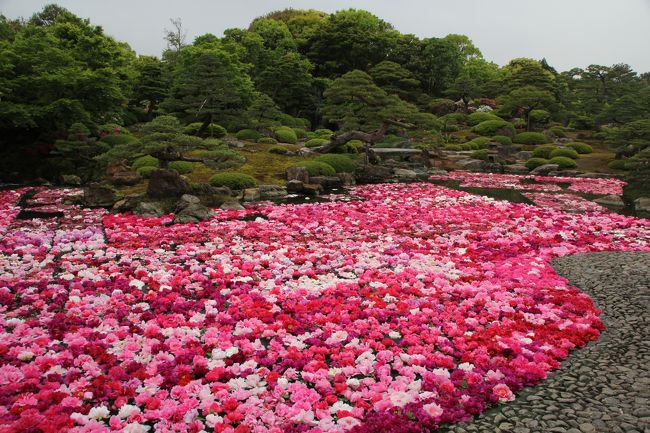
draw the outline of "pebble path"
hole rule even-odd
[[[473,432],[552,433],[650,433],[650,253],[624,252],[605,252],[574,255],[556,259],[552,263],[557,272],[592,297],[598,308],[603,310],[601,317],[607,328],[598,340],[571,354],[559,369],[538,385],[521,391],[514,402],[492,408],[468,423],[455,425],[441,431],[459,433]]]

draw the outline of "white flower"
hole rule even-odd
[[[360,421],[355,418],[351,417],[345,417],[338,420],[338,425],[346,430],[350,429],[358,425],[360,425]]]
[[[402,407],[411,402],[412,401],[412,397],[408,393],[400,391],[399,391],[390,395],[390,400],[394,407]]]
[[[107,407],[103,406],[98,406],[100,407],[95,407],[91,408],[87,416],[89,419],[93,419],[97,420],[106,418],[108,417],[110,413]]]
[[[134,422],[126,425],[123,430],[123,433],[145,433],[150,430],[150,427],[136,422]]]
[[[223,422],[223,418],[217,415],[211,414],[210,414],[206,416],[206,425],[211,428],[214,428],[217,424],[221,424]]]
[[[470,372],[474,369],[474,365],[470,363],[466,362],[458,365],[458,367],[459,369],[469,373]]]
[[[140,411],[140,410],[137,406],[126,404],[121,407],[117,416],[122,419],[125,419],[131,416],[132,414],[141,412]]]
[[[32,359],[34,357],[34,353],[33,352],[29,350],[25,350],[25,351],[20,352],[17,357],[19,360],[24,361],[28,361]]]

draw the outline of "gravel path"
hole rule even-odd
[[[514,402],[490,409],[469,423],[456,425],[444,431],[459,433],[469,432],[560,433],[650,433],[650,253],[620,252],[608,252],[573,255],[554,260],[553,265],[558,273],[589,294],[603,312],[601,317],[607,328],[598,340],[571,354],[561,367],[537,386],[520,392]]]

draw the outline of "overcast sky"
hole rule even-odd
[[[439,37],[451,33],[467,34],[481,50],[485,58],[501,65],[516,57],[546,58],[549,63],[560,71],[592,64],[611,65],[617,63],[628,63],[638,72],[650,72],[650,0],[370,0],[343,1],[339,0],[235,0],[57,0],[58,4],[104,28],[107,33],[122,41],[126,41],[140,54],[160,55],[165,46],[163,39],[163,30],[170,27],[169,18],[180,17],[188,33],[188,41],[201,34],[212,33],[221,36],[224,29],[235,27],[246,28],[253,18],[275,10],[287,8],[313,8],[329,12],[350,8],[366,9],[392,24],[403,33],[412,33],[422,37]],[[0,0],[0,12],[11,18],[28,17],[53,0]]]

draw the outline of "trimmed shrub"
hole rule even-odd
[[[452,124],[447,124],[442,127],[442,132],[456,132],[460,131],[460,127],[458,125]]]
[[[143,178],[148,179],[153,171],[158,169],[158,167],[152,166],[143,166],[139,168],[138,167],[137,171]]]
[[[269,152],[274,154],[285,155],[288,153],[289,153],[289,149],[283,146],[274,146],[269,149]]]
[[[571,148],[580,154],[588,154],[593,152],[593,147],[588,144],[580,142],[572,142],[566,145]]]
[[[306,147],[310,148],[322,146],[330,141],[329,139],[319,138],[315,138],[308,140],[305,144]]]
[[[455,113],[450,113],[439,118],[438,120],[442,122],[443,124],[445,123],[448,125],[452,124],[454,125],[465,124],[467,121],[467,115],[463,113],[457,113],[453,112]]]
[[[535,168],[549,163],[549,160],[542,158],[537,158],[533,157],[535,158],[531,158],[526,161],[525,165],[529,170],[533,170]]]
[[[461,145],[457,144],[447,144],[442,148],[445,150],[454,151],[458,151],[462,150]]]
[[[97,126],[97,132],[98,136],[103,137],[109,135],[118,135],[125,134],[130,135],[130,131],[124,127],[120,125],[113,123],[107,123],[109,124],[104,124]]]
[[[480,123],[491,120],[498,120],[502,121],[503,119],[499,117],[492,113],[482,112],[475,112],[467,115],[467,121],[468,125],[473,126],[477,125]]]
[[[222,126],[214,123],[210,123],[207,127],[205,131],[200,134],[201,137],[207,137],[220,138],[225,136],[227,132],[225,128]],[[202,122],[196,122],[186,125],[183,129],[183,133],[188,135],[199,136],[199,132],[203,124]]]
[[[535,132],[523,132],[515,135],[513,138],[513,143],[534,145],[541,144],[545,144],[550,143],[551,140],[545,135],[541,133]]]
[[[567,157],[558,156],[553,158],[548,162],[551,164],[557,164],[560,168],[565,169],[573,168],[577,167],[577,163],[572,159]]]
[[[470,145],[472,150],[484,149],[488,147],[488,143],[492,140],[490,138],[486,137],[478,137],[473,139],[466,143],[464,143]]]
[[[569,148],[557,148],[550,153],[550,157],[552,158],[557,157],[565,157],[573,159],[578,159],[579,157],[578,153],[574,150]]]
[[[533,157],[548,159],[552,158],[551,157],[551,153],[558,148],[555,146],[549,146],[545,145],[535,148],[533,152]]]
[[[492,137],[491,137],[490,141],[493,141],[498,143],[504,146],[507,146],[512,145],[512,140],[510,137],[502,135],[496,135]]]
[[[626,160],[613,160],[608,163],[608,167],[615,170],[627,170],[626,164]]]
[[[257,143],[264,144],[277,144],[278,142],[275,138],[271,137],[262,137],[257,140]]]
[[[480,149],[482,150],[477,150],[472,153],[472,158],[487,161],[489,157],[489,154],[487,149]]]
[[[193,170],[193,165],[191,162],[187,161],[173,161],[168,164],[169,168],[176,171],[180,174],[184,174],[191,173]]]
[[[203,151],[199,154],[204,160],[204,164],[215,169],[226,169],[239,167],[246,162],[246,158],[235,151],[226,148],[215,150]]]
[[[530,112],[529,117],[532,122],[538,124],[546,124],[549,122],[550,118],[550,114],[547,110],[539,109],[535,109]]]
[[[275,137],[280,143],[296,144],[298,140],[296,133],[292,129],[288,128],[280,127],[275,132]]]
[[[127,134],[115,134],[111,135],[107,135],[102,137],[100,141],[107,144],[112,147],[116,146],[121,145],[131,144],[136,142],[139,140],[137,138],[131,135]]]
[[[515,128],[511,123],[504,120],[488,120],[475,125],[471,130],[471,131],[480,135],[486,136],[501,135],[515,135]]]
[[[300,165],[306,168],[310,176],[333,176],[336,174],[336,170],[330,165],[326,163],[318,161],[308,161]]]
[[[252,177],[246,174],[235,172],[226,172],[224,173],[220,173],[213,176],[209,179],[209,183],[213,186],[225,186],[233,190],[242,190],[248,188],[254,187],[257,185],[257,181]]]
[[[356,170],[356,166],[350,157],[346,155],[342,154],[324,154],[314,159],[314,161],[322,162],[327,164],[334,168],[337,173],[345,172],[352,173]]]
[[[566,137],[566,133],[563,127],[559,126],[553,126],[555,127],[551,127],[550,130],[556,137],[560,138],[564,138]]]
[[[322,138],[329,139],[335,133],[331,130],[325,128],[315,129],[314,133],[318,138]]]
[[[251,129],[243,129],[236,133],[236,138],[240,140],[248,140],[255,141],[263,137],[262,136],[259,132]]]
[[[304,129],[300,128],[292,128],[298,139],[303,139],[307,138],[307,133]]]
[[[148,166],[153,167],[159,167],[159,161],[158,159],[154,157],[149,155],[145,155],[134,160],[132,164],[132,168],[137,170],[138,169],[142,167]]]
[[[228,147],[224,142],[218,139],[212,138],[206,138],[203,142],[203,147],[207,149],[213,150],[220,149],[227,149]]]

